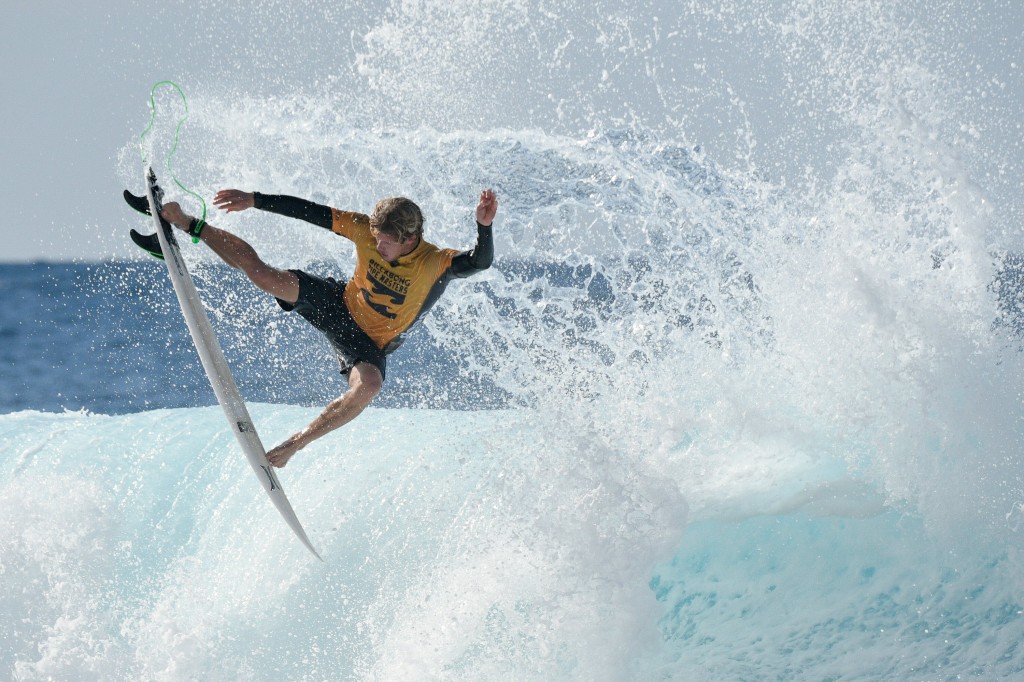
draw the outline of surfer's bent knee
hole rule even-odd
[[[352,387],[358,390],[371,400],[380,392],[383,384],[383,378],[379,368],[371,363],[363,361],[357,363],[350,373],[349,378]]]

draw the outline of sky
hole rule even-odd
[[[133,223],[120,204],[119,156],[149,123],[148,95],[153,84],[166,78],[180,83],[188,94],[231,92],[258,97],[335,88],[376,88],[375,98],[387,97],[391,87],[412,81],[418,86],[402,94],[422,97],[409,124],[444,125],[452,109],[437,108],[430,118],[430,100],[466,91],[466,125],[485,127],[491,121],[548,131],[584,100],[599,108],[603,90],[611,103],[627,101],[661,121],[668,107],[688,117],[686,129],[692,141],[709,145],[747,124],[756,134],[763,167],[797,169],[822,144],[791,115],[796,99],[780,96],[790,63],[761,63],[742,41],[717,40],[699,28],[701,12],[722,12],[716,3],[639,0],[603,3],[550,0],[417,3],[381,0],[366,2],[167,0],[155,4],[134,0],[106,0],[102,3],[46,0],[0,0],[0,57],[3,98],[0,107],[0,206],[0,263],[139,257],[124,236]],[[1001,131],[966,121],[1009,159],[998,172],[1013,175],[1024,165],[1021,103],[1024,99],[1024,10],[1018,0],[980,2],[902,2],[906,22],[936,36],[932,48],[947,70],[975,86],[978,102],[970,104],[979,121],[1001,121]],[[770,8],[814,8],[816,3],[757,0]],[[1004,190],[1024,189],[1019,180],[1002,178]],[[659,88],[649,89],[651,69],[660,71]],[[696,8],[694,30],[688,30],[686,13]],[[715,20],[728,26],[724,13]]]
[[[93,231],[107,229],[120,191],[114,170],[116,157],[131,131],[143,121],[146,93],[152,78],[143,58],[144,27],[130,3],[106,2],[102,12],[78,2],[4,0],[0,5],[0,46],[4,99],[0,115],[0,158],[4,167],[0,201],[8,210],[0,225],[0,261],[69,260],[78,256],[60,226]],[[89,240],[95,248],[83,258],[97,258],[113,246],[112,240],[95,249],[96,240]]]
[[[180,83],[187,94],[211,83],[225,83],[242,91],[265,93],[302,86],[315,78],[328,42],[337,39],[316,28],[330,10],[292,9],[293,3],[262,3],[262,21],[251,21],[246,2],[216,3],[167,0],[158,4],[117,0],[101,2],[38,0],[0,0],[0,56],[3,102],[0,106],[0,178],[0,205],[7,207],[0,223],[0,262],[83,260],[138,256],[125,238],[132,218],[124,214],[117,168],[118,154],[142,133],[149,120],[148,98],[153,84],[166,78]],[[352,3],[344,11],[358,23],[371,3]],[[93,232],[87,239],[77,240],[76,231]]]

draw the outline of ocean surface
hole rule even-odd
[[[999,17],[957,5],[939,13],[900,3],[635,4],[629,12],[529,0],[509,3],[392,3],[365,32],[328,11],[320,18],[357,54],[318,91],[275,96],[193,85],[174,172],[207,201],[223,186],[290,194],[363,212],[388,193],[413,197],[426,211],[428,240],[460,249],[472,246],[475,196],[488,185],[500,196],[496,264],[486,273],[454,284],[391,360],[386,388],[365,415],[300,452],[279,476],[323,563],[311,557],[276,513],[239,451],[200,367],[161,263],[151,259],[0,265],[0,680],[514,680],[519,681],[1024,680],[1024,347],[1019,128],[995,62],[968,60],[958,35]],[[265,446],[272,446],[307,423],[345,387],[324,340],[197,245],[183,244],[184,254]],[[348,242],[323,230],[259,211],[210,213],[210,222],[240,234],[274,265],[345,278],[354,265]],[[452,90],[452,75],[499,89],[504,68],[529,70],[512,109],[530,111],[526,122]],[[147,156],[164,160],[178,123],[175,98],[161,92]],[[110,171],[135,192],[143,186],[137,131],[128,131]],[[148,226],[113,196],[108,230]],[[359,80],[366,98],[354,108],[341,82]],[[722,67],[731,60],[758,65],[742,73]]]

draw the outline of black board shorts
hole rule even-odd
[[[299,279],[299,295],[295,304],[276,299],[282,310],[296,312],[327,337],[338,360],[341,374],[346,376],[358,362],[366,362],[377,367],[383,379],[386,374],[386,354],[396,348],[398,344],[392,344],[385,350],[379,349],[374,342],[355,322],[345,304],[343,294],[345,285],[332,278],[323,278],[298,270],[291,270]]]

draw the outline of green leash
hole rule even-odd
[[[149,124],[140,136],[140,150],[143,163],[146,159],[145,139],[154,126],[156,112],[155,97],[155,91],[162,86],[169,86],[178,92],[185,107],[185,113],[176,126],[172,148],[165,161],[165,166],[173,181],[176,186],[199,201],[202,207],[202,216],[198,219],[197,230],[201,229],[204,224],[207,213],[206,202],[201,196],[180,183],[172,171],[171,162],[178,146],[179,134],[189,115],[189,111],[187,101],[183,92],[177,84],[169,80],[156,82],[151,89],[149,103],[151,114]],[[195,244],[200,241],[198,237],[193,236],[192,240]]]

